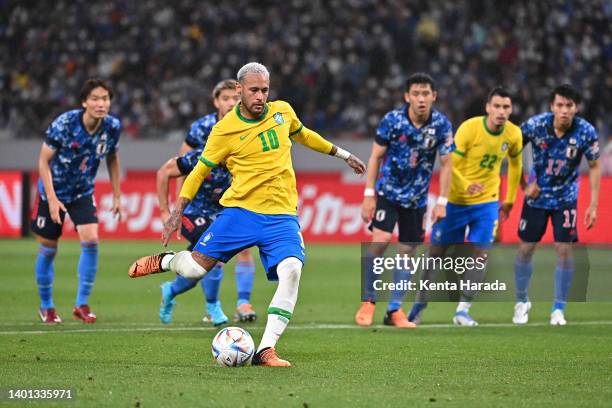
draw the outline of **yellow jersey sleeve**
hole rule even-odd
[[[216,124],[213,128],[208,138],[203,152],[200,158],[200,162],[211,168],[215,167],[229,155],[232,145],[228,137],[221,136],[220,126]]]
[[[292,137],[302,131],[303,125],[297,116],[297,115],[293,109],[290,105],[291,104],[286,103],[289,113],[290,123],[289,132],[289,136]]]
[[[195,196],[205,178],[210,174],[211,170],[215,167],[228,156],[231,150],[231,145],[226,137],[221,136],[218,125],[212,129],[207,141],[203,152],[197,164],[187,177],[179,193],[179,197],[187,198],[191,201]]]
[[[471,139],[470,135],[471,129],[470,123],[472,122],[466,121],[461,124],[456,133],[454,140],[456,148],[453,152],[457,155],[461,157],[465,157],[466,153],[469,149],[471,144]]]
[[[293,140],[311,149],[324,154],[329,154],[333,148],[333,144],[325,139],[320,135],[318,133],[303,126],[292,107],[288,103],[287,105],[289,112],[290,119],[291,121],[289,131],[289,137]]]
[[[212,168],[205,164],[200,160],[189,174],[186,179],[183,185],[179,194],[179,197],[185,198],[190,201],[194,198],[198,191],[202,183],[211,172]]]
[[[318,152],[325,154],[329,154],[331,151],[334,145],[330,142],[325,139],[320,135],[316,132],[309,129],[301,125],[300,131],[293,136],[292,139],[309,148]]]

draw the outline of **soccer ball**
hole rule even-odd
[[[250,334],[241,328],[237,327],[226,327],[219,331],[215,336],[212,343],[212,354],[217,364],[226,367],[231,367],[242,366],[250,364],[252,358],[255,352],[255,348],[253,340]]]

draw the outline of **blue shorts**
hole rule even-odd
[[[494,240],[498,224],[499,203],[497,201],[487,203],[468,205],[460,205],[448,203],[447,208],[446,217],[434,225],[432,229],[431,240],[432,244],[454,244],[465,242],[466,227],[469,227],[469,231],[467,241],[473,243],[490,245]]]
[[[195,246],[194,250],[225,263],[242,250],[256,245],[259,249],[261,261],[265,269],[269,280],[277,280],[276,267],[282,260],[288,257],[295,257],[304,263],[305,257],[304,245],[297,216],[293,215],[269,215],[256,213],[242,208],[230,207],[223,210],[208,229],[204,232]]]

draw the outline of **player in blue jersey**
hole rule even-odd
[[[533,271],[532,258],[537,244],[545,232],[550,217],[552,223],[557,259],[555,274],[555,297],[550,318],[550,325],[566,325],[564,311],[575,268],[572,255],[572,243],[577,242],[577,223],[578,169],[583,155],[588,162],[591,198],[589,206],[584,217],[584,223],[588,229],[593,227],[596,220],[601,174],[599,163],[599,151],[598,136],[594,127],[581,117],[576,116],[581,100],[580,92],[569,85],[561,85],[553,90],[550,100],[551,111],[531,117],[521,127],[525,144],[531,143],[533,162],[532,172],[535,178],[525,189],[525,201],[522,210],[518,233],[521,241],[515,263],[515,276],[517,301],[513,318],[514,324],[524,324],[528,322],[528,312],[532,308],[528,296],[528,284]]]
[[[437,95],[433,79],[427,74],[417,73],[408,77],[404,98],[407,105],[387,113],[379,124],[369,160],[366,185],[362,207],[363,222],[371,223],[373,245],[369,249],[369,258],[382,255],[390,242],[396,223],[399,229],[398,252],[402,255],[414,256],[419,243],[423,242],[425,233],[423,223],[427,205],[427,198],[436,155],[440,157],[440,197],[432,213],[433,224],[446,216],[446,202],[451,180],[451,161],[449,153],[454,149],[451,124],[445,115],[432,108]],[[372,262],[366,262],[363,283],[364,292],[361,305],[355,317],[356,323],[362,326],[370,326],[373,320],[376,298],[373,286],[374,275]],[[414,324],[408,321],[401,307],[404,291],[398,291],[393,294],[384,319],[385,324],[403,328],[414,328]],[[410,280],[411,270],[395,270],[394,281]]]
[[[240,95],[236,88],[238,82],[230,78],[219,82],[213,89],[212,98],[217,112],[206,115],[193,122],[179,152],[181,156],[195,149],[202,151],[209,135],[214,125],[233,109],[240,99]],[[250,299],[254,281],[255,265],[250,249],[245,249],[236,256],[235,273],[237,296],[236,310],[234,316],[235,321],[255,321],[257,316],[251,304]],[[207,297],[207,314],[205,318],[216,324],[223,324],[227,319],[217,298],[221,281],[223,277],[223,270],[220,266],[205,276],[201,283]],[[163,221],[166,222],[170,215],[168,205],[162,206],[160,200],[160,207]],[[184,178],[182,174],[177,180],[177,192],[181,188]],[[194,240],[198,239],[199,235],[193,234]],[[173,164],[168,164],[173,168]]]
[[[73,312],[74,317],[88,323],[96,322],[96,316],[91,312],[88,302],[93,286],[98,266],[98,218],[93,196],[94,190],[94,181],[100,161],[105,157],[113,190],[112,213],[120,218],[120,176],[118,146],[121,128],[119,120],[109,114],[113,92],[107,83],[99,79],[89,79],[83,85],[80,94],[80,101],[82,108],[69,111],[56,118],[47,129],[45,141],[42,145],[38,164],[39,170],[38,193],[32,216],[31,228],[40,244],[35,266],[36,280],[41,300],[39,314],[43,323],[58,323],[62,321],[56,311],[52,296],[54,272],[54,261],[65,215],[69,214],[76,227],[82,248],[78,266],[79,285]]]

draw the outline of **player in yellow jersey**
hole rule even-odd
[[[297,297],[300,277],[305,255],[296,212],[298,203],[295,175],[292,165],[290,151],[294,140],[316,151],[342,158],[358,174],[365,174],[365,164],[350,153],[335,146],[315,132],[304,127],[289,104],[283,101],[267,102],[270,81],[267,68],[259,63],[248,63],[239,70],[237,77],[241,91],[241,102],[213,127],[199,162],[186,179],[172,214],[164,226],[162,242],[165,247],[171,234],[179,228],[183,211],[213,168],[223,161],[232,175],[232,184],[219,201],[225,208],[202,236],[192,252],[182,251],[176,254],[169,252],[141,258],[130,267],[129,276],[136,277],[170,270],[187,278],[201,278],[220,261],[224,263],[245,248],[257,245],[269,280],[278,280],[278,287],[270,304],[265,332],[253,360],[253,364],[271,366],[290,366],[289,362],[278,357],[274,347],[291,319]]]
[[[431,239],[432,245],[429,252],[430,257],[443,256],[448,245],[464,242],[468,226],[467,241],[475,245],[474,258],[486,257],[486,251],[494,239],[498,223],[499,214],[504,222],[513,206],[521,177],[522,163],[522,136],[520,128],[509,121],[512,110],[512,102],[510,94],[504,89],[499,87],[493,89],[489,94],[486,106],[487,115],[472,118],[462,123],[456,133],[455,138],[456,149],[452,164],[452,181],[448,201],[446,217],[433,226]],[[468,313],[475,292],[463,291],[453,321],[455,325],[476,326],[477,322]],[[500,169],[502,161],[507,156],[509,160],[508,181],[505,201],[499,206]],[[425,293],[420,291],[408,317],[410,321],[418,322],[426,304]],[[433,279],[434,271],[426,270],[422,279]],[[482,279],[484,270],[479,272],[473,271],[477,279]],[[467,272],[465,278],[470,279]]]

